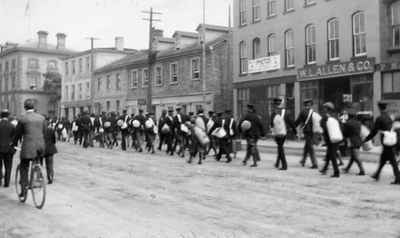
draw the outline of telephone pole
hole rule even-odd
[[[205,27],[206,9],[206,2],[207,1],[203,0],[203,24],[201,36],[202,50],[202,76],[203,74],[202,81],[202,94],[203,98],[204,108],[206,107],[206,31]]]
[[[101,39],[94,37],[87,37],[86,39],[90,40],[91,44],[90,57],[90,66],[91,78],[91,82],[94,82],[94,79],[92,79],[92,74],[94,70],[94,42]],[[90,98],[94,98],[91,96],[94,95],[94,83],[90,83],[91,87],[90,93],[91,97]],[[95,106],[93,103],[93,99],[92,99],[90,103],[91,105],[92,110],[94,110]],[[100,109],[98,113],[100,113],[101,110]]]
[[[150,11],[142,11],[142,13],[149,14],[149,18],[144,18],[142,19],[149,22],[149,39],[148,60],[148,88],[146,104],[147,104],[147,113],[152,112],[152,96],[153,76],[153,67],[156,60],[156,51],[153,50],[153,22],[158,22],[162,21],[159,19],[155,19],[153,15],[160,15],[163,13],[153,11],[153,8],[150,8]]]

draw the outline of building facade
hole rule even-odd
[[[232,82],[230,73],[232,68],[231,43],[231,36],[229,28],[209,25],[200,25],[196,33],[177,31],[172,38],[164,38],[161,31],[155,40],[155,47],[159,50],[153,70],[153,77],[152,98],[153,110],[158,117],[163,109],[174,109],[178,106],[182,107],[184,112],[195,112],[199,109],[223,111],[232,107]],[[108,78],[112,78],[119,74],[126,94],[119,97],[112,97],[112,89],[108,92],[104,92],[94,96],[95,99],[108,94],[108,99],[102,98],[99,102],[106,111],[115,111],[116,107],[127,109],[129,113],[137,113],[138,109],[146,109],[146,99],[148,91],[148,62],[147,53],[124,59],[96,71],[99,87],[106,91]],[[203,31],[205,26],[206,38],[206,63],[205,90],[203,90],[202,55],[199,33]]]
[[[51,116],[59,115],[59,100],[56,92],[45,90],[44,86],[46,79],[45,75],[49,73],[63,75],[62,57],[63,58],[74,53],[65,48],[66,39],[66,35],[62,33],[57,33],[57,45],[49,44],[47,40],[48,33],[44,31],[38,31],[38,41],[28,42],[24,44],[15,44],[7,43],[2,48],[0,55],[0,109],[9,109],[12,114],[19,115],[24,112],[23,104],[26,99],[32,99],[35,101],[37,110],[41,113]]]
[[[376,102],[382,99],[390,99],[394,101],[398,99],[396,83],[400,81],[400,75],[392,72],[397,70],[393,63],[398,61],[397,49],[400,40],[400,34],[396,27],[399,16],[399,1],[363,0],[265,0],[234,0],[234,18],[235,25],[233,37],[234,71],[234,98],[236,115],[242,116],[246,103],[256,104],[257,110],[264,116],[263,120],[268,124],[268,116],[271,111],[271,98],[280,97],[286,99],[287,107],[297,114],[301,108],[303,99],[314,98],[317,109],[326,101],[332,101],[340,111],[346,103],[351,102],[361,111],[377,113]],[[259,70],[254,73],[254,68]]]
[[[127,55],[136,53],[137,50],[125,49],[123,45],[123,37],[115,37],[115,47],[111,48],[96,48],[77,53],[64,59],[63,65],[64,69],[64,75],[62,83],[62,98],[61,106],[64,117],[71,119],[78,114],[86,110],[90,112],[94,112],[93,105],[93,96],[97,90],[97,86],[92,84],[97,80],[93,76],[93,71],[127,56]]]

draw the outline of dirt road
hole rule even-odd
[[[321,176],[317,171],[298,167],[298,158],[289,157],[289,172],[276,171],[272,166],[275,155],[263,154],[261,166],[255,169],[243,167],[238,159],[231,164],[217,163],[210,157],[202,166],[185,164],[183,159],[167,156],[163,153],[152,155],[97,149],[86,150],[67,144],[61,144],[55,161],[56,169],[56,183],[48,187],[48,200],[43,210],[34,209],[30,196],[26,204],[17,203],[14,188],[0,188],[0,237],[31,238],[43,237],[60,238],[106,238],[110,237],[125,238],[135,237],[186,238],[215,237],[228,238],[255,237],[369,237],[373,238],[400,237],[400,186],[389,185],[391,179],[391,171],[387,167],[380,182],[374,182],[368,177],[360,177],[353,175],[345,175],[338,179],[332,179],[327,176]],[[375,168],[375,164],[366,164],[367,170],[370,174]]]

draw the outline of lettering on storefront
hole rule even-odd
[[[304,80],[315,79],[327,77],[338,76],[345,76],[355,74],[371,73],[374,72],[375,64],[375,58],[367,58],[369,59],[356,60],[348,62],[341,62],[332,64],[320,65],[311,66],[306,68],[300,69],[298,72],[298,77],[299,81]]]

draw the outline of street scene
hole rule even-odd
[[[375,237],[400,238],[400,62],[400,0],[128,0],[0,0],[0,132],[0,238],[143,238],[151,237],[209,238],[308,237],[312,238]]]

